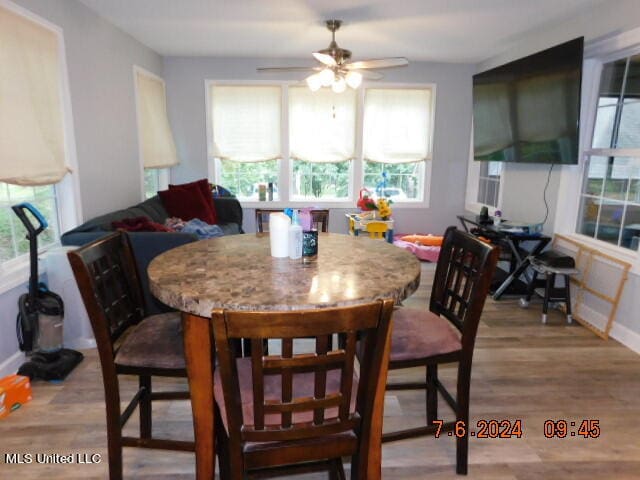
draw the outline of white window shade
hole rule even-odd
[[[179,163],[173,136],[166,111],[166,95],[164,82],[160,79],[137,69],[136,74],[138,106],[138,121],[140,148],[144,168],[166,168],[174,166]]]
[[[281,87],[267,86],[228,86],[212,85],[210,93],[212,111],[214,154],[218,159],[242,162],[258,162],[277,159],[281,158]]]
[[[60,181],[69,170],[66,162],[64,142],[59,36],[55,32],[0,6],[0,182],[28,186],[55,184]]]
[[[306,87],[289,87],[289,111],[290,155],[292,159],[314,162],[334,163],[352,159],[355,155],[356,97],[355,91],[350,90],[340,93],[336,93],[328,89],[319,90],[314,92]]]
[[[509,93],[507,84],[494,83],[496,84],[477,85],[474,89],[473,107],[474,125],[473,133],[474,141],[474,153],[476,157],[483,156],[506,149],[513,145],[513,136],[510,110]]]
[[[365,160],[369,161],[387,163],[405,163],[421,161],[431,158],[431,139],[432,93],[430,89],[367,89],[365,94],[363,151]]]

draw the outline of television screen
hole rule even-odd
[[[478,74],[473,76],[474,159],[480,161],[574,164],[578,163],[578,145],[581,78],[584,41],[582,37]]]

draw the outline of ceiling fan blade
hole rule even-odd
[[[307,72],[318,71],[322,68],[314,67],[259,67],[256,71],[267,72]]]
[[[383,78],[383,74],[376,72],[369,71],[363,70],[355,70],[363,76],[363,78],[371,80],[378,80]]]
[[[355,62],[344,65],[346,68],[351,70],[356,69],[366,69],[389,68],[405,66],[409,64],[408,58],[402,57],[390,57],[392,58],[376,59],[367,60],[359,61]]]
[[[337,64],[335,59],[330,55],[324,53],[318,52],[313,52],[312,55],[320,62],[326,65],[331,66],[336,66]]]

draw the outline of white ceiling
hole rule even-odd
[[[405,56],[414,61],[478,62],[505,51],[525,32],[544,28],[575,16],[581,10],[590,8],[604,0],[380,0],[374,1],[351,0],[80,0],[103,17],[162,55],[199,56],[226,56],[288,58],[305,58],[313,51],[326,47],[330,40],[330,34],[324,27],[323,20],[331,18],[343,19],[345,23],[337,35],[338,44],[353,51],[353,59],[377,58],[388,56]]]

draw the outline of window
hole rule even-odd
[[[284,84],[278,85],[243,85],[209,82],[207,88],[210,179],[230,190],[242,200],[257,201],[259,184],[274,183],[274,201],[346,205],[354,201],[362,184],[398,202],[414,203],[424,206],[428,198],[428,178],[430,170],[434,93],[434,87],[383,88],[350,90],[337,94],[329,90],[310,91],[306,86]]]
[[[363,141],[364,171],[364,186],[380,195],[388,196],[395,201],[423,200],[424,163],[431,158],[431,136],[424,133],[431,131],[431,89],[388,89],[371,88],[366,90],[364,104],[364,134]]]
[[[144,169],[144,198],[148,199],[156,195],[159,190],[164,190],[168,188],[169,180],[169,168],[155,169]]]
[[[57,243],[60,230],[75,227],[79,214],[76,203],[77,179],[68,174],[75,163],[75,150],[62,29],[9,2],[0,0],[0,133],[0,228],[0,283],[2,289],[18,285],[23,281],[27,258],[28,245],[25,228],[10,207],[18,203],[30,202],[44,215],[50,227],[37,237],[40,248]]]
[[[211,85],[209,91],[213,137],[213,143],[209,150],[213,152],[216,164],[216,183],[220,184],[242,199],[258,200],[258,187],[260,183],[270,183],[279,184],[280,159],[282,158],[281,141],[281,87],[274,86]],[[274,199],[279,197],[274,191]]]
[[[135,65],[134,70],[140,165],[143,170],[143,190],[144,198],[149,198],[155,195],[158,190],[166,189],[169,182],[169,168],[179,163],[176,148],[166,110],[166,96],[164,80],[152,73],[145,70]]]
[[[339,94],[327,89],[312,92],[308,87],[304,86],[288,88],[289,108],[289,128],[290,156],[292,163],[292,172],[290,186],[291,198],[297,200],[321,199],[326,200],[346,200],[349,196],[350,164],[355,156],[356,106],[356,92],[350,89]]]
[[[640,239],[640,54],[606,63],[602,66],[591,146],[585,153],[586,161],[580,197],[580,208],[577,232],[626,249],[638,250]]]
[[[495,207],[498,207],[498,203],[500,190],[500,182],[503,163],[499,162],[490,162],[482,161],[480,165],[477,200],[479,204]]]

